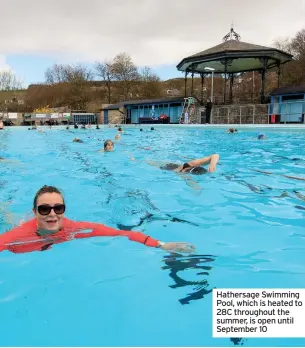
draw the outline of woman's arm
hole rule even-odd
[[[219,160],[219,156],[218,154],[214,154],[200,159],[193,160],[187,163],[189,164],[189,165],[194,167],[198,167],[205,164],[209,163],[210,164],[208,170],[209,172],[213,172],[216,171],[216,166]]]
[[[73,226],[75,232],[75,228],[78,230],[74,235],[75,238],[85,238],[103,236],[113,236],[111,237],[120,236],[124,236],[131,240],[145,245],[151,247],[157,247],[169,251],[192,252],[196,249],[188,243],[180,242],[173,242],[165,243],[157,240],[140,232],[119,230],[98,223],[84,222],[72,222],[70,219],[71,227]],[[90,230],[87,232],[81,231],[83,230]]]

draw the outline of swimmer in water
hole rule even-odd
[[[121,135],[119,134],[118,133],[115,137],[115,140],[120,140],[121,139]]]
[[[109,152],[114,151],[114,144],[112,140],[108,139],[104,142],[104,149],[102,150],[99,151],[101,152]]]
[[[227,131],[227,133],[231,133],[231,134],[239,132],[238,131],[238,130],[233,128],[229,128]]]
[[[264,133],[260,133],[257,138],[258,140],[262,140],[267,139],[267,137]]]
[[[54,187],[45,185],[36,193],[33,204],[33,208],[34,218],[7,232],[0,234],[0,252],[7,250],[14,253],[23,253],[49,250],[54,245],[66,242],[74,239],[106,236],[110,237],[121,236],[127,237],[129,240],[143,244],[148,247],[159,248],[166,251],[191,253],[195,251],[194,246],[188,243],[174,242],[163,242],[155,239],[140,232],[120,230],[106,226],[100,223],[82,222],[72,221],[64,216],[66,208],[64,197],[61,191]]]
[[[167,170],[180,173],[186,173],[196,175],[200,175],[204,174],[208,172],[215,172],[216,170],[216,166],[219,160],[219,155],[217,154],[213,154],[211,155],[200,159],[196,159],[182,164],[171,163],[161,164],[157,162],[147,162],[150,164],[154,166],[158,167],[163,170]],[[206,164],[210,164],[207,170],[201,166]]]
[[[82,143],[83,143],[83,140],[82,140],[78,138],[74,138],[73,141],[73,142]]]

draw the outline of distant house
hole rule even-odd
[[[271,97],[270,107],[269,114],[273,116],[275,123],[305,123],[305,86],[290,86],[288,87],[283,87],[275,89],[270,95]]]
[[[181,114],[184,101],[183,97],[170,97],[166,98],[127,101],[115,104],[104,106],[101,113],[101,123],[107,124],[110,123],[127,123],[131,124],[152,123],[179,123],[179,119]]]
[[[16,105],[22,105],[25,103],[26,91],[24,90],[20,90],[16,91],[0,91],[0,111],[5,111],[8,106]]]

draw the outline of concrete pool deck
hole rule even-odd
[[[159,128],[183,128],[187,129],[191,128],[212,129],[222,129],[235,128],[239,130],[243,129],[254,130],[262,130],[266,131],[279,130],[292,130],[305,131],[305,124],[117,124],[117,127],[111,123],[110,128],[108,124],[99,124],[99,127],[102,129],[108,128],[115,129],[119,127],[126,128],[134,128],[138,129],[142,128],[145,129],[153,127],[156,129]],[[29,128],[29,126],[6,126],[5,130],[19,129],[20,130]],[[59,125],[57,126],[52,126],[51,130],[52,129],[65,129],[67,125]],[[50,126],[43,125],[45,126],[38,126],[38,129],[50,129]],[[70,125],[70,130],[74,130],[73,125]],[[92,125],[91,129],[94,130],[96,129],[94,125]],[[80,128],[77,130],[81,130]]]

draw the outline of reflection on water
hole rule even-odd
[[[185,297],[178,301],[183,305],[188,304],[192,301],[203,299],[205,295],[206,295],[212,292],[207,279],[209,273],[212,269],[211,263],[214,262],[216,257],[211,255],[200,255],[184,256],[178,253],[171,253],[170,255],[164,256],[163,262],[167,265],[162,267],[163,270],[170,270],[169,276],[174,280],[175,284],[169,286],[173,289],[183,287],[191,287],[191,292],[187,293]],[[194,269],[198,271],[197,274],[199,280],[188,280],[184,279],[184,275],[185,274],[181,273],[191,269]]]

